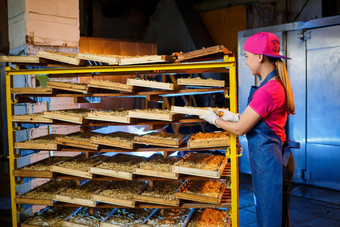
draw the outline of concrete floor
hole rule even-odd
[[[324,227],[340,227],[340,192],[337,191],[297,184],[293,184],[291,190],[290,205],[291,227],[309,227],[313,226]],[[256,227],[256,217],[251,186],[251,176],[240,174],[239,213],[240,227]]]
[[[340,226],[340,192],[338,191],[330,190],[298,184],[293,184],[291,192],[290,206],[291,222],[292,227],[300,227],[322,226],[331,227]],[[240,227],[256,227],[256,218],[255,209],[251,187],[251,177],[248,175],[240,174],[240,189],[239,204],[240,210],[239,215],[240,223]],[[0,172],[0,226],[3,227],[11,226],[10,210],[9,185],[4,182],[9,182],[9,177],[5,174]]]

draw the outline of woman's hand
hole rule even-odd
[[[199,118],[204,120],[210,123],[210,124],[214,124],[216,127],[221,128],[215,124],[215,121],[219,118],[215,112],[209,107],[208,111],[210,112],[206,115],[203,115],[199,116]]]
[[[234,122],[238,122],[239,120],[239,114],[236,114],[224,109],[217,109],[217,111],[223,112],[223,116],[219,118],[223,119],[222,120]]]

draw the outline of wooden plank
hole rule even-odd
[[[69,64],[74,65],[80,65],[84,62],[82,60],[75,58],[76,54],[64,53],[53,52],[47,51],[38,51],[37,54],[38,57],[55,61]]]
[[[229,140],[225,139],[226,140],[215,140],[197,141],[188,141],[187,145],[189,149],[190,148],[207,148],[212,147],[210,148],[217,147],[229,147],[230,145],[230,138]]]
[[[111,204],[124,206],[125,207],[131,207],[131,208],[135,207],[135,201],[133,200],[128,200],[116,198],[113,198],[99,195],[93,194],[92,196],[92,200],[99,202]]]
[[[133,86],[126,84],[116,82],[107,80],[102,80],[90,79],[88,82],[88,87],[91,87],[103,89],[113,90],[127,92],[133,92]]]
[[[144,55],[146,56],[128,57],[127,56],[121,57],[119,59],[119,65],[129,65],[138,64],[157,63],[161,63],[165,62],[174,61],[174,60],[173,56],[169,55]]]
[[[83,84],[67,82],[52,81],[48,81],[47,84],[48,87],[50,88],[63,90],[76,92],[87,93],[88,91],[88,89],[87,84]]]
[[[90,167],[90,168],[89,172],[93,174],[102,175],[117,178],[129,180],[132,180],[133,178],[133,173],[129,172],[113,170],[100,168],[94,167]]]
[[[171,112],[179,114],[197,115],[199,116],[201,115],[205,115],[209,114],[209,107],[202,107],[184,106],[171,106]],[[228,108],[221,108],[213,107],[215,108],[211,108],[220,116],[223,115],[223,112],[218,111],[217,109],[221,109],[228,110]]]
[[[212,178],[219,179],[221,176],[225,166],[229,160],[225,157],[223,158],[221,163],[216,171],[212,170],[202,169],[198,168],[188,167],[181,166],[183,163],[191,159],[192,156],[195,161],[195,156],[199,155],[199,159],[203,162],[205,162],[205,158],[202,156],[206,156],[206,158],[210,158],[208,157],[212,155],[205,154],[195,153],[188,153],[183,159],[174,164],[172,171],[178,173],[182,174],[198,176]]]
[[[210,79],[203,79],[199,77],[195,77],[197,78],[178,78],[177,80],[177,84],[180,85],[200,86],[217,87],[224,87],[225,85],[225,81],[223,80],[217,80],[209,78]]]
[[[81,59],[84,60],[100,62],[109,64],[110,65],[118,65],[119,63],[119,58],[115,55],[110,55],[98,54],[82,53],[78,53],[76,56],[77,59]]]
[[[24,204],[37,205],[41,205],[52,206],[54,202],[53,200],[43,199],[33,199],[17,197],[15,199],[15,203],[18,204]]]
[[[12,118],[12,122],[17,122],[34,123],[42,123],[40,124],[47,123],[53,123],[53,120],[51,119],[46,118],[42,117],[41,113],[37,113],[37,114],[17,115],[13,115]]]
[[[69,175],[81,177],[89,179],[92,179],[92,174],[86,171],[84,171],[68,168],[63,167],[54,165],[52,166],[51,167],[51,171],[54,172]]]
[[[127,84],[130,85],[141,87],[146,87],[148,88],[170,90],[174,90],[175,86],[174,84],[170,83],[161,82],[145,80],[141,79],[134,79],[128,78],[127,80]]]
[[[169,206],[178,206],[180,201],[178,200],[180,199],[170,200],[159,198],[147,196],[137,195],[136,197],[136,201],[142,202],[149,203],[159,204]]]
[[[202,57],[215,54],[232,54],[232,52],[227,49],[222,45],[216,45],[218,46],[207,47],[209,48],[204,48],[185,53],[175,53],[175,54],[177,57],[176,62],[181,61]]]
[[[42,116],[48,118],[56,120],[64,121],[79,124],[83,124],[85,120],[85,115],[88,111],[89,112],[91,111],[87,109],[71,109],[73,110],[69,110],[51,111],[44,111],[42,112]]]
[[[92,120],[110,122],[127,123],[131,123],[131,121],[129,117],[127,117],[127,111],[92,111],[85,114],[85,119]],[[125,117],[124,115],[125,112]],[[122,115],[124,116],[121,116]]]
[[[21,87],[17,88],[11,88],[11,93],[14,94],[52,94],[52,90],[51,88],[35,87],[37,88],[29,87]]]
[[[136,118],[153,120],[166,121],[171,121],[175,120],[175,115],[170,113],[164,113],[147,110],[128,110],[128,114],[127,116],[131,118]],[[159,109],[155,109],[156,111]]]
[[[40,63],[40,58],[37,56],[0,56],[0,62],[4,62],[19,63]]]

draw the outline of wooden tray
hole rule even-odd
[[[56,120],[64,121],[79,124],[83,124],[85,119],[85,114],[88,112],[90,112],[90,110],[84,109],[76,109],[74,110],[64,110],[66,111],[62,113],[53,111],[46,111],[42,112],[42,116],[48,118]],[[73,111],[77,111],[80,112],[81,116],[71,116],[73,115],[69,114]]]
[[[83,133],[79,132],[81,133],[77,133],[69,135],[69,137],[62,136],[56,137],[56,143],[61,145],[68,146],[83,148],[85,149],[98,150],[99,145],[90,141],[90,137],[93,136],[98,135],[95,133]],[[84,137],[88,137],[88,141],[84,141],[77,138],[76,137],[81,135],[84,135]],[[71,137],[74,136],[74,138]]]
[[[42,160],[28,165],[19,169],[17,169],[13,170],[13,176],[19,177],[46,178],[52,178],[53,174],[53,173],[50,169],[52,165],[59,162],[70,158],[68,157],[50,157],[52,158],[47,158]],[[48,170],[43,171],[33,170],[24,170],[25,167],[32,167],[36,165],[42,165],[47,162],[49,162],[48,167],[49,165]]]
[[[188,141],[187,146],[189,148],[200,148],[219,147],[226,147],[230,146],[230,137],[229,133],[224,131],[225,132],[217,132],[201,133],[197,133],[191,136]],[[203,140],[192,140],[191,139],[195,137],[197,139],[198,135],[200,137],[204,136],[207,137],[209,136],[210,137]]]
[[[40,114],[29,114],[25,115],[13,115],[12,118],[12,122],[17,122],[34,123],[42,123],[40,124],[49,123],[53,123],[53,120],[51,119],[45,118]]]
[[[96,164],[95,166],[91,167],[89,172],[93,174],[101,175],[106,176],[123,179],[132,180],[133,178],[133,172],[123,171],[121,170],[107,169],[99,166],[105,162],[111,162],[117,160],[121,160],[120,157],[126,157],[126,159],[132,159],[138,156],[127,155],[129,154],[117,154],[112,157],[105,160]],[[138,159],[136,159],[136,163],[137,165],[139,161],[142,161],[146,159],[142,157],[138,157]],[[123,161],[122,161],[123,163],[125,162]]]
[[[181,61],[191,60],[193,59],[211,55],[216,54],[223,54],[227,55],[233,53],[227,49],[222,45],[215,45],[217,46],[213,46],[196,50],[184,53],[182,53],[176,54],[177,58],[176,62]]]
[[[168,209],[160,210],[158,209],[154,212],[143,222],[141,226],[144,227],[149,227],[152,225],[147,223],[149,222],[147,221],[157,218],[161,218],[163,219],[166,214],[166,219],[163,220],[169,220],[169,223],[164,223],[168,226],[173,226],[175,223],[177,227],[179,224],[176,223],[176,219],[178,219],[178,217],[177,213],[180,212],[186,212],[187,214],[184,213],[185,217],[186,216],[181,227],[186,227],[195,209],[191,208],[186,208],[186,210],[184,209]],[[186,211],[187,209],[187,213]]]
[[[63,53],[54,52],[44,51],[38,51],[37,54],[38,57],[47,59],[60,62],[69,64],[74,65],[80,65],[81,63],[85,63],[81,60],[74,57],[76,56],[75,54]]]
[[[82,211],[87,208],[78,207],[72,214],[71,214],[66,218],[64,219],[63,224],[62,226],[73,227],[85,227],[92,226],[96,226],[98,225],[93,225],[96,223],[93,223],[83,224],[70,221],[70,220],[72,217],[72,216],[76,215],[83,220],[86,219],[82,215],[79,217],[78,213]],[[90,212],[86,212],[92,217],[87,217],[86,220],[87,223],[89,220],[93,221],[93,219],[99,219],[98,221],[100,222],[104,220],[102,217],[103,216],[105,217],[111,213],[105,211],[105,210],[109,210],[104,208],[99,210],[104,212],[99,214],[100,218],[100,219],[94,213],[93,216]],[[98,226],[101,226],[101,223],[97,223],[99,224]],[[101,218],[102,220],[100,220]]]
[[[177,180],[179,176],[179,174],[178,173],[165,171],[157,170],[153,169],[155,170],[144,169],[139,166],[139,167],[136,168],[134,173],[140,175],[156,177],[171,179],[173,179]],[[153,155],[147,160],[152,160],[153,158],[157,158],[157,155]]]
[[[225,81],[223,80],[207,79],[203,79],[196,77],[198,78],[178,78],[177,80],[177,84],[180,85],[198,86],[219,87],[224,87],[225,85]]]
[[[112,204],[126,207],[130,207],[134,208],[135,206],[136,201],[134,200],[123,199],[110,197],[97,194],[106,189],[106,187],[102,189],[101,189],[96,192],[91,196],[92,200],[99,202],[108,204]],[[143,187],[136,193],[136,195],[142,192],[147,187],[147,183],[145,183]],[[112,182],[107,185],[109,187],[110,185],[115,183],[116,182]],[[131,181],[129,181],[127,182],[133,183],[135,183]]]
[[[51,171],[54,172],[68,175],[81,177],[85,178],[92,179],[93,175],[93,174],[88,171],[84,171],[70,168],[67,168],[62,166],[58,166],[58,164],[60,164],[63,162],[59,162],[52,166],[51,167]],[[103,159],[106,157],[99,157],[97,156],[95,161],[98,161],[92,164],[95,165],[101,161],[100,159],[103,158]],[[78,155],[80,156],[77,156],[65,161],[65,162],[70,161],[81,158],[82,156]]]
[[[141,195],[142,191],[141,193],[137,195],[135,200],[141,202],[156,204],[158,204],[168,206],[178,206],[180,202],[180,200],[178,199],[171,200],[167,199],[159,198],[145,195]],[[172,182],[168,184],[175,183],[175,182],[172,181]],[[156,181],[155,184],[156,184],[160,181]],[[155,185],[152,186],[155,187]],[[163,181],[162,182],[163,184]]]
[[[19,63],[40,63],[40,58],[36,56],[0,56],[0,62],[4,62]]]
[[[66,82],[50,81],[48,81],[47,84],[47,86],[54,89],[58,89],[63,90],[76,92],[87,93],[88,91],[88,89],[87,84],[82,84]]]
[[[219,224],[219,226],[223,225],[225,227],[231,227],[231,219],[227,216],[229,216],[228,212],[225,210],[221,211],[221,210],[209,208],[207,208],[203,209],[203,213],[204,212],[208,210],[214,210],[217,212],[223,212],[222,214],[220,213],[219,215],[215,214],[215,215],[211,213],[211,211],[204,215],[208,215],[210,216],[204,219],[208,221],[208,223],[204,223],[201,221],[198,223],[192,223],[192,227],[193,226],[211,226],[211,222],[213,221],[217,224],[215,225]],[[189,226],[191,223],[191,222],[195,222],[196,216],[199,220],[202,214],[203,215],[201,212],[199,215],[198,211],[199,213],[201,209],[195,209],[195,210],[190,219],[188,223]],[[225,219],[219,220],[213,219],[211,216],[211,215],[219,217],[225,217]],[[218,223],[215,222],[218,221]],[[228,220],[225,220],[226,219]]]
[[[201,107],[183,106],[185,107],[179,106],[171,106],[171,112],[179,114],[197,115],[199,116],[204,115],[205,115],[209,114],[209,110],[208,107]],[[218,111],[217,112],[217,107],[213,108],[212,108],[217,114],[222,115],[224,114]],[[228,108],[220,108],[218,109],[223,109],[228,110]]]
[[[174,90],[175,86],[175,85],[171,83],[167,83],[161,82],[153,81],[138,79],[134,79],[128,78],[127,80],[127,84],[130,85],[142,87],[146,87],[148,88],[170,90]]]
[[[136,118],[152,120],[167,121],[171,121],[175,120],[175,115],[173,114],[167,114],[157,113],[145,110],[146,111],[143,111],[129,110],[127,116],[131,118]]]
[[[21,87],[19,88],[11,88],[11,93],[14,94],[52,94],[52,89],[50,88],[46,88],[40,87],[36,88],[28,87]]]
[[[182,174],[198,176],[204,177],[211,178],[219,179],[221,176],[225,166],[227,164],[228,160],[229,159],[225,158],[224,159],[219,168],[217,171],[207,170],[202,170],[204,169],[185,167],[184,167],[180,165],[188,159],[189,159],[192,154],[193,156],[193,153],[188,153],[183,159],[176,163],[175,164],[173,167],[173,172],[179,173]]]
[[[110,55],[98,54],[82,53],[78,53],[76,56],[77,59],[86,60],[90,61],[101,62],[106,63],[112,65],[118,65],[119,61],[119,58],[115,55]]]
[[[105,80],[100,80],[90,79],[88,82],[88,87],[91,87],[103,89],[120,91],[127,92],[133,92],[133,86],[126,84],[116,82]]]
[[[58,144],[55,142],[51,142],[51,139],[54,139],[52,138],[58,135],[46,135],[48,136],[44,136],[30,140],[25,141],[21,142],[15,142],[14,144],[14,148],[18,149],[33,150],[58,150]],[[42,143],[38,142],[34,142],[34,141],[41,140],[45,140],[45,138],[48,142],[47,143],[45,142]]]
[[[113,224],[108,222],[111,218],[117,214],[118,214],[120,219],[124,218],[119,214],[119,211],[122,209],[115,208],[101,223],[101,227],[122,227],[127,225],[125,224]],[[156,212],[158,212],[158,209],[153,209],[150,213],[138,226],[144,226],[143,224],[145,220],[146,220],[150,217]],[[135,214],[134,210],[138,211],[142,209],[135,209],[127,208],[129,209],[124,209],[125,211],[126,212],[131,210],[131,214],[133,215]],[[133,217],[134,219],[136,218],[134,217]],[[136,222],[135,224],[137,224]],[[130,216],[130,213],[129,214]]]
[[[178,140],[168,140],[163,138],[165,137],[153,138],[149,138],[145,136],[137,136],[133,139],[137,142],[141,144],[145,144],[158,146],[173,147],[178,148],[183,141],[186,137],[184,134],[182,137],[177,139]],[[168,134],[164,133],[152,133],[156,136],[158,134],[166,136]],[[171,136],[170,132],[169,135]]]
[[[125,116],[119,116],[109,115],[107,112],[103,111],[98,111],[94,112],[89,112],[85,114],[85,119],[92,120],[101,121],[112,122],[125,123],[129,123],[131,122],[129,117]]]
[[[133,149],[134,147],[134,141],[117,140],[113,140],[109,138],[112,137],[112,138],[119,137],[125,137],[129,136],[134,137],[135,134],[133,134],[122,132],[114,132],[116,133],[105,134],[107,135],[95,136],[91,137],[90,141],[97,144],[104,145],[112,147],[117,147],[127,149]]]
[[[126,65],[139,64],[156,63],[160,63],[174,60],[172,56],[170,55],[144,55],[146,56],[130,57],[121,57],[119,60],[119,65]]]
[[[193,182],[192,180],[189,180],[185,181],[176,193],[176,197],[180,199],[193,201],[205,203],[214,204],[220,204],[222,199],[223,194],[226,187],[224,182],[221,180],[216,180],[222,182],[222,186],[221,186],[219,195],[216,197],[202,195],[196,194],[189,192],[185,192],[184,190],[189,187],[191,187],[189,185]],[[204,185],[204,182],[208,182],[208,180],[206,181],[201,181],[195,181],[197,182],[202,182]],[[209,180],[212,181],[214,180]]]

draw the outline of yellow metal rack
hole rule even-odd
[[[233,112],[237,112],[237,95],[236,72],[236,67],[235,58],[229,55],[225,55],[223,60],[207,62],[181,63],[157,64],[142,65],[122,66],[100,66],[78,67],[49,68],[37,69],[19,69],[6,68],[6,92],[7,108],[8,134],[9,150],[10,176],[12,213],[12,218],[13,226],[18,226],[20,210],[15,202],[16,192],[16,184],[18,183],[13,175],[13,172],[16,168],[16,160],[18,158],[14,149],[14,133],[17,129],[12,121],[13,106],[17,101],[11,93],[11,90],[13,82],[13,76],[18,75],[31,75],[48,74],[50,77],[63,75],[64,76],[89,76],[89,74],[100,75],[100,73],[104,73],[107,75],[122,75],[126,74],[131,75],[144,74],[163,74],[190,73],[229,73],[229,91],[225,95],[230,101],[230,110]],[[239,201],[238,203],[239,194],[238,157],[240,156],[237,141],[237,136],[231,133],[231,146],[228,148],[226,154],[230,157],[231,171],[231,214],[232,226],[239,226]]]

